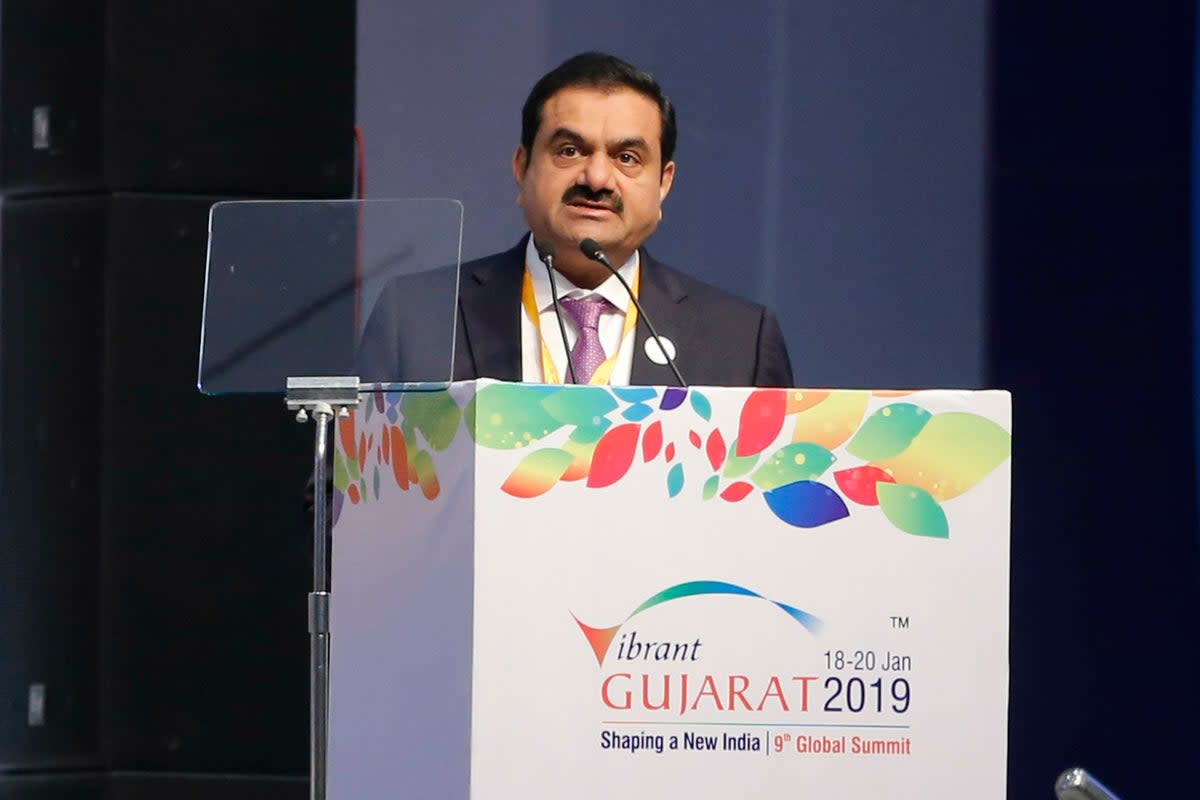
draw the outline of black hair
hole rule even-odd
[[[625,87],[632,89],[656,103],[660,111],[662,125],[661,146],[663,167],[673,159],[677,135],[675,109],[653,76],[612,55],[594,51],[579,54],[567,60],[541,78],[533,87],[522,109],[521,143],[525,150],[527,160],[532,152],[534,140],[541,123],[545,103],[553,95],[564,88],[579,87],[606,89]]]

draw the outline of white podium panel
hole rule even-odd
[[[478,381],[437,393],[378,393],[339,425],[335,468],[330,797],[547,798],[860,798],[1005,798],[1011,400],[1006,392],[921,391],[915,392],[567,387]]]

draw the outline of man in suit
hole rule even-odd
[[[568,60],[536,82],[523,108],[521,140],[511,166],[530,234],[509,251],[463,264],[459,282],[459,327],[452,370],[456,380],[486,377],[515,381],[667,385],[678,383],[661,350],[674,359],[686,382],[697,385],[792,386],[791,364],[779,325],[768,309],[717,289],[653,259],[643,246],[662,218],[662,204],[674,184],[675,110],[652,76],[613,56],[586,52]],[[409,314],[401,312],[421,290],[407,279],[393,283],[382,294],[364,332],[359,358],[361,379],[372,382],[405,378],[402,345],[416,336]],[[660,350],[618,279],[604,265],[582,253],[580,244],[593,239],[636,293],[645,313],[664,340]],[[554,282],[542,260],[547,252],[553,253]],[[554,299],[559,299],[565,331],[561,334]]]

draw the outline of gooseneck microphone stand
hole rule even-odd
[[[328,446],[330,425],[335,416],[346,416],[359,402],[359,381],[357,376],[306,378],[287,378],[287,407],[296,412],[296,421],[305,422],[311,417],[315,423],[313,471],[314,479],[313,560],[313,589],[308,596],[308,627],[310,638],[310,800],[325,800],[327,784],[330,644],[330,519],[327,489],[329,479]]]
[[[546,268],[550,286],[553,307],[565,354],[567,382],[573,384],[577,383],[571,352],[560,307],[553,262],[555,249],[552,243],[540,243],[535,240],[535,248],[540,259]]]
[[[588,258],[606,267],[610,273],[616,277],[623,287],[639,313],[639,320],[644,322],[651,337],[655,342],[662,356],[670,367],[680,387],[688,386],[676,364],[674,359],[668,352],[652,322],[642,307],[636,295],[618,269],[612,265],[600,246],[595,240],[588,238],[580,241],[580,250]]]

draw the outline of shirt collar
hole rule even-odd
[[[555,272],[555,282],[560,300],[565,297],[582,297],[592,293],[601,295],[623,314],[627,312],[631,302],[628,294],[617,278],[612,275],[594,290],[588,291],[576,286],[560,272]],[[531,278],[536,303],[539,313],[549,310],[553,305],[550,283],[546,268],[539,258],[531,235],[528,240],[525,253],[526,268]],[[639,250],[635,250],[630,257],[617,271],[632,286],[640,266]]]

